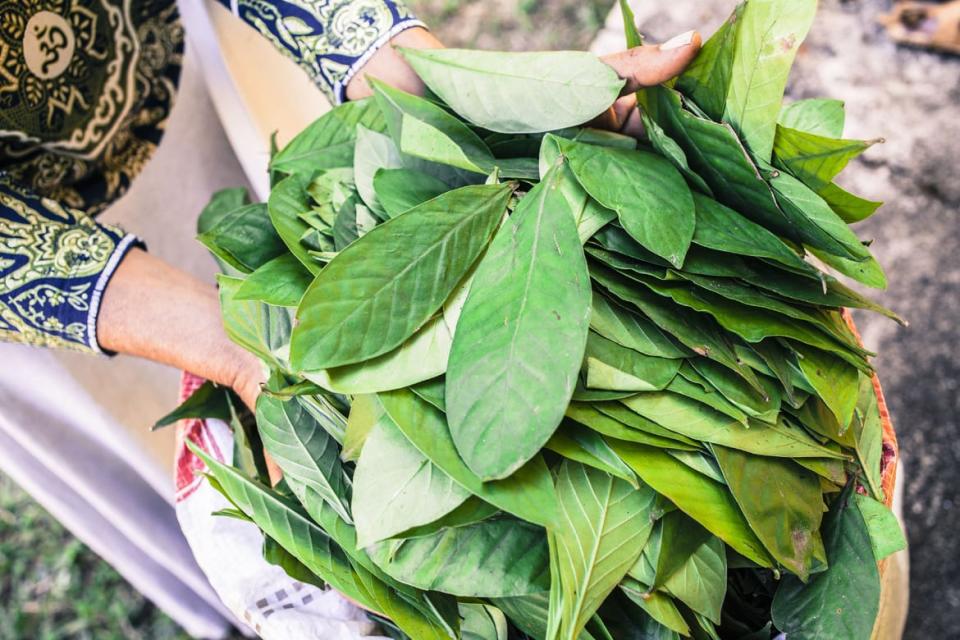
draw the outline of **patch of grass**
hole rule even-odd
[[[177,625],[137,592],[114,570],[74,537],[8,478],[0,474],[0,638],[7,640],[188,640]]]

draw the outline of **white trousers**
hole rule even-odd
[[[209,587],[181,533],[173,507],[174,427],[152,434],[149,429],[155,420],[177,405],[179,371],[126,356],[107,358],[0,343],[0,467],[70,530],[116,568],[126,579],[196,637],[220,638],[229,627],[230,616]],[[188,44],[179,92],[161,145],[127,194],[100,217],[105,221],[118,223],[147,242],[150,252],[212,283],[215,264],[194,238],[197,215],[215,189],[246,184],[247,180],[224,134]]]

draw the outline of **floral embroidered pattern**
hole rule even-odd
[[[410,27],[423,26],[400,0],[218,0],[272,41],[277,48],[300,65],[335,105],[344,102],[347,84],[374,52],[396,34]]]
[[[6,175],[0,174],[0,340],[99,352],[95,326],[100,297],[115,268],[128,249],[137,244],[136,239],[113,227],[97,224],[84,212],[65,208],[50,199],[41,198],[11,183]]]

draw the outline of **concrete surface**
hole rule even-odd
[[[875,238],[873,249],[891,281],[889,289],[873,296],[910,320],[907,330],[881,317],[861,313],[856,317],[868,347],[880,355],[874,360],[886,393],[901,446],[905,486],[904,512],[911,549],[911,610],[905,635],[906,639],[960,638],[960,509],[957,504],[960,481],[960,323],[960,155],[960,58],[893,46],[876,24],[876,17],[889,9],[890,2],[879,0],[824,0],[812,32],[800,53],[788,91],[790,98],[833,97],[847,101],[847,137],[886,138],[846,170],[839,182],[856,193],[887,202],[876,215],[856,228],[861,238]],[[640,29],[656,43],[693,27],[708,35],[730,13],[734,0],[646,0],[634,3]],[[616,13],[595,47],[601,49],[617,48],[621,26]]]

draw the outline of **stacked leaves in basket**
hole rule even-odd
[[[881,487],[882,428],[868,355],[842,317],[842,308],[861,308],[898,318],[817,267],[816,263],[869,286],[884,287],[884,273],[850,226],[879,206],[842,189],[833,178],[872,142],[843,139],[843,103],[820,98],[781,105],[789,68],[814,16],[815,1],[750,0],[707,42],[696,61],[675,83],[639,92],[647,138],[642,141],[583,125],[612,105],[624,84],[611,69],[587,53],[502,53],[448,50],[402,52],[430,90],[421,98],[374,81],[375,97],[334,108],[272,157],[273,188],[267,204],[248,204],[236,189],[219,193],[201,217],[201,238],[225,266],[220,282],[225,325],[232,338],[261,358],[273,374],[256,407],[256,429],[237,432],[243,444],[236,469],[208,459],[212,481],[236,507],[226,513],[252,521],[265,533],[267,557],[301,580],[328,585],[369,610],[392,635],[414,638],[773,638],[868,638],[877,615],[880,586],[877,561],[905,544]],[[263,471],[262,448],[284,472],[272,488]],[[640,42],[625,6],[629,43]]]

